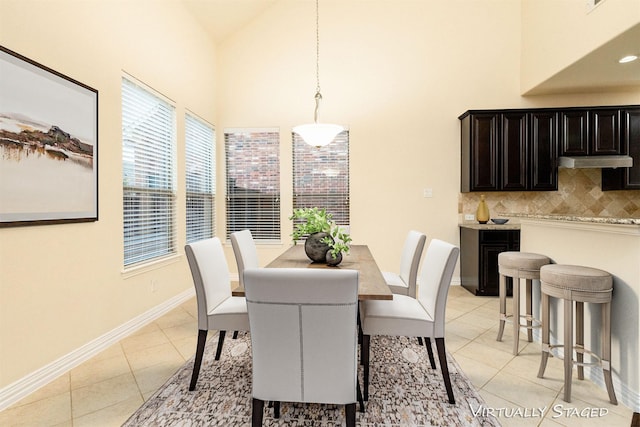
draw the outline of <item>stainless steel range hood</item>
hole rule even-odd
[[[558,166],[560,167],[576,169],[577,168],[608,168],[629,167],[633,167],[633,160],[630,156],[622,155],[600,155],[596,156],[562,156],[558,158],[559,161]]]

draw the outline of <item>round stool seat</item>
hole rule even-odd
[[[550,258],[542,254],[513,251],[507,251],[505,252],[501,252],[498,256],[499,273],[511,277],[517,277],[528,278],[525,276],[533,276],[529,278],[539,279],[539,271],[541,267],[550,263]]]
[[[611,291],[613,286],[612,274],[599,269],[589,267],[570,265],[553,264],[544,266],[540,270],[540,278],[547,286],[566,290],[592,292],[604,292]]]

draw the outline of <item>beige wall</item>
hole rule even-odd
[[[0,44],[99,90],[99,221],[93,223],[23,227],[0,230],[0,388],[65,355],[192,286],[188,268],[183,256],[134,275],[123,273],[122,236],[121,108],[120,87],[123,70],[162,93],[176,103],[179,165],[178,182],[179,200],[178,245],[181,255],[184,242],[184,198],[183,151],[184,115],[187,108],[210,122],[215,122],[215,49],[205,34],[175,1],[63,1],[1,0],[0,5]],[[151,292],[151,280],[157,281],[157,292]]]
[[[315,32],[314,5],[312,1],[282,0],[215,49],[176,1],[111,0],[69,1],[1,0],[0,5],[0,43],[100,90],[100,221],[95,223],[1,229],[0,239],[0,389],[193,286],[183,255],[134,275],[122,273],[120,78],[124,69],[177,103],[179,167],[182,171],[183,117],[186,107],[215,124],[218,134],[218,171],[224,170],[222,134],[224,127],[279,127],[281,131],[282,245],[260,246],[259,256],[264,265],[289,243],[291,195],[291,126],[312,120],[315,85]],[[467,109],[632,103],[640,92],[520,98],[520,2],[511,0],[451,0],[446,2],[398,0],[321,1],[321,81],[324,98],[320,119],[345,124],[351,129],[351,226],[355,242],[369,244],[382,269],[397,269],[402,242],[409,229],[422,230],[430,237],[458,242],[459,150],[459,115]],[[179,249],[184,245],[184,175],[179,171]],[[218,236],[224,236],[224,204],[218,201]],[[224,176],[218,173],[218,194],[224,195]],[[422,198],[423,188],[433,188],[433,198]],[[231,251],[227,252],[231,270],[236,270]],[[151,293],[151,280],[157,280],[158,290]]]
[[[522,0],[522,55],[521,82],[522,94],[527,92],[604,44],[640,22],[640,3],[636,0],[605,0],[589,12],[586,6],[587,0]]]

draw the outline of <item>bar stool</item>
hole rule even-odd
[[[612,404],[618,405],[613,386],[610,363],[611,353],[611,306],[613,283],[611,274],[605,271],[593,268],[580,266],[555,264],[541,267],[542,331],[542,355],[538,378],[543,377],[549,355],[560,358],[564,360],[564,400],[570,403],[573,364],[577,365],[578,379],[584,379],[584,366],[597,366],[602,368],[609,399]],[[599,331],[602,342],[602,353],[601,357],[584,348],[584,302],[601,304],[601,323]],[[549,296],[564,300],[564,341],[562,345],[550,345],[549,321],[550,323]],[[573,341],[573,304],[574,300],[576,304],[575,315],[576,326],[575,347]],[[564,357],[554,353],[554,348],[564,347]],[[584,354],[588,354],[594,361],[588,363],[584,362]],[[576,360],[572,357],[575,349],[576,355]]]
[[[514,335],[513,354],[517,355],[519,351],[519,332],[521,327],[527,330],[527,338],[529,342],[533,342],[532,329],[540,327],[540,322],[532,316],[532,280],[540,280],[540,269],[542,266],[550,263],[550,259],[546,256],[540,254],[514,251],[508,251],[498,254],[499,278],[500,318],[499,329],[497,337],[497,341],[501,341],[503,335],[505,323],[508,319],[512,321],[514,328]],[[506,298],[507,294],[506,283],[506,277],[511,277],[513,280],[513,315],[507,315],[506,310]],[[520,279],[525,279],[526,286],[525,297],[526,315],[520,315]],[[526,325],[520,322],[521,317],[525,317]]]

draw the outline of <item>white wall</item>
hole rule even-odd
[[[206,35],[180,5],[172,1],[63,1],[3,0],[0,4],[0,44],[92,87],[99,91],[99,222],[0,229],[0,389],[193,286],[182,248],[184,244],[184,198],[183,151],[184,115],[187,108],[210,122],[215,123],[215,48]],[[121,107],[120,87],[123,70],[136,77],[176,103],[179,163],[178,183],[179,199],[178,244],[180,256],[169,262],[133,274],[123,273],[122,236]],[[151,292],[151,280],[157,281],[157,292]]]

